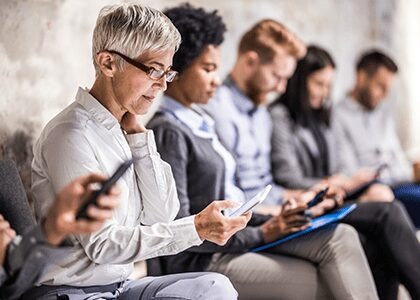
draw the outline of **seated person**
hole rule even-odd
[[[363,54],[356,65],[356,83],[348,95],[334,107],[332,122],[333,134],[338,146],[337,158],[339,171],[351,175],[361,168],[376,168],[383,164],[387,166],[381,174],[380,179],[392,186],[396,198],[403,202],[415,225],[420,229],[420,185],[414,183],[420,181],[420,168],[416,169],[412,166],[420,166],[420,164],[411,164],[403,152],[397,133],[391,104],[386,99],[398,70],[397,66],[393,60],[383,53],[373,50]]]
[[[136,4],[119,4],[105,7],[100,13],[93,34],[93,57],[96,74],[95,82],[90,90],[79,89],[76,100],[49,122],[34,146],[33,177],[32,187],[38,216],[44,216],[57,190],[79,175],[94,171],[111,174],[122,161],[134,159],[134,163],[121,178],[119,182],[121,190],[120,205],[112,219],[96,232],[84,236],[76,235],[77,243],[64,259],[53,265],[39,280],[40,285],[30,290],[27,294],[30,299],[42,299],[48,295],[62,295],[68,299],[116,298],[125,299],[178,298],[195,299],[199,298],[236,299],[237,294],[230,282],[224,275],[210,273],[198,273],[182,274],[137,280],[126,280],[132,271],[134,262],[158,256],[175,254],[193,246],[199,245],[206,239],[222,245],[237,231],[244,228],[251,215],[230,218],[224,217],[221,211],[236,204],[228,201],[215,202],[193,216],[173,221],[179,210],[179,202],[172,173],[169,165],[161,160],[155,144],[153,132],[146,129],[137,116],[145,114],[159,92],[166,89],[166,81],[172,81],[177,72],[171,70],[172,58],[180,43],[180,34],[164,14],[156,10]]]
[[[300,188],[307,188],[322,182],[328,185],[338,185],[349,191],[364,182],[357,178],[350,178],[332,172],[337,170],[336,149],[330,126],[330,113],[328,99],[332,83],[335,68],[335,64],[330,54],[323,49],[315,46],[309,46],[306,56],[298,62],[296,69],[283,94],[269,108],[273,125],[271,143],[272,147],[271,156],[273,179],[287,187]],[[354,226],[363,234],[362,238],[368,240],[364,243],[377,285],[379,296],[384,299],[396,299],[399,281],[405,283],[415,295],[412,286],[418,286],[418,278],[419,274],[413,267],[419,259],[420,250],[415,238],[412,225],[401,205],[397,202],[389,204],[383,203],[363,204],[344,221]],[[394,198],[388,187],[384,185],[374,185],[358,200],[365,201],[382,201],[383,197],[390,201]],[[362,216],[361,209],[366,211],[365,217],[370,219],[369,223],[373,225],[376,218],[377,225],[384,229],[384,241],[380,241],[379,234],[366,230],[362,219],[356,220]],[[380,211],[387,211],[390,216],[389,220],[377,219],[379,215],[386,215]],[[396,234],[394,226],[404,230]],[[385,258],[382,253],[385,248],[388,253]],[[374,251],[369,248],[376,248],[381,251]],[[401,249],[408,254],[401,255]],[[399,274],[396,270],[402,270]]]
[[[11,228],[8,222],[0,214],[0,299],[16,299],[36,282],[49,262],[56,260],[66,254],[71,243],[65,243],[63,247],[59,247],[67,235],[82,234],[93,232],[99,229],[107,219],[112,218],[112,210],[117,206],[119,191],[116,187],[112,188],[109,193],[98,198],[98,206],[90,206],[87,212],[90,219],[75,220],[76,212],[86,198],[91,183],[100,182],[104,180],[103,176],[92,174],[91,175],[79,177],[63,188],[58,195],[45,219],[39,224],[20,237],[16,237],[15,231]]]
[[[200,246],[191,248],[175,256],[168,256],[163,259],[164,271],[169,273],[193,271],[212,271],[219,272],[228,276],[238,291],[241,299],[305,299],[328,298],[341,299],[358,298],[377,299],[376,291],[358,239],[353,229],[346,225],[325,228],[311,234],[305,238],[298,238],[282,245],[260,253],[247,253],[248,249],[273,241],[289,233],[304,229],[308,224],[304,216],[298,213],[307,207],[291,200],[279,216],[267,216],[254,213],[248,226],[233,236],[225,246],[219,246],[213,243],[207,242]],[[219,83],[217,72],[220,64],[220,48],[225,30],[225,25],[217,12],[209,12],[186,4],[164,11],[181,33],[182,41],[179,51],[175,54],[173,64],[175,69],[179,71],[179,77],[169,84],[157,113],[147,125],[155,132],[157,146],[163,160],[172,165],[181,207],[177,218],[189,216],[198,212],[216,199],[231,199],[239,201],[245,200],[245,196],[241,189],[236,185],[234,176],[236,167],[234,159],[221,143],[214,131],[214,121],[196,104],[206,104],[214,93]],[[282,26],[276,23],[272,26],[277,29]]]

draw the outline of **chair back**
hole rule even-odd
[[[2,214],[5,220],[9,222],[11,227],[20,235],[35,224],[35,220],[31,209],[29,205],[25,191],[20,177],[18,171],[14,162],[10,160],[0,160],[0,214]]]

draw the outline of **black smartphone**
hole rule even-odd
[[[316,205],[320,202],[321,202],[324,197],[327,193],[329,189],[329,187],[326,187],[326,188],[317,193],[312,200],[307,203],[307,208],[310,208]]]
[[[132,158],[130,160],[123,162],[109,179],[102,183],[100,189],[96,190],[91,194],[83,205],[79,209],[76,215],[76,219],[90,219],[87,215],[87,208],[92,204],[97,206],[97,199],[100,195],[108,193],[111,188],[121,177],[128,169],[133,163]]]

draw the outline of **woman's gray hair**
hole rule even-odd
[[[92,54],[96,75],[100,75],[100,70],[96,60],[97,54],[105,50],[113,50],[124,54],[132,58],[136,58],[141,55],[147,52],[163,52],[171,49],[177,51],[181,42],[181,37],[179,32],[169,19],[161,12],[155,9],[132,3],[130,4],[125,3],[114,5],[106,6],[100,11],[93,34],[92,45]],[[121,70],[125,62],[120,57],[116,56],[116,64]]]

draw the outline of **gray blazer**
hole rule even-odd
[[[328,148],[329,171],[326,175],[322,170],[319,151],[317,144],[310,130],[297,124],[293,121],[284,105],[280,104],[276,104],[269,109],[273,124],[273,132],[271,142],[272,146],[271,159],[272,163],[273,177],[276,182],[289,188],[308,188],[319,182],[324,177],[332,174],[337,171],[337,152],[331,130],[325,126],[322,129],[327,142]]]

